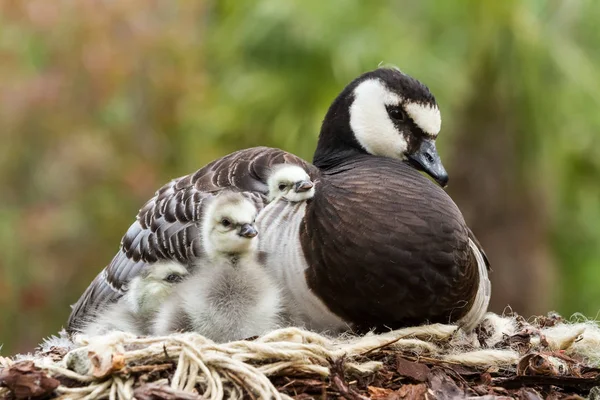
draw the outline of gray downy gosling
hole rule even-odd
[[[281,302],[279,289],[258,260],[257,246],[258,240],[255,225],[257,210],[253,203],[241,194],[227,191],[218,195],[209,203],[202,224],[202,238],[206,255],[195,267],[195,272],[173,292],[157,314],[153,326],[153,334],[163,335],[179,331],[194,331],[216,342],[225,342],[244,339],[262,334],[278,327],[280,322]]]
[[[150,334],[153,320],[161,305],[171,293],[175,285],[183,281],[189,274],[188,270],[181,264],[173,262],[168,262],[157,264],[143,271],[127,285],[127,291],[124,296],[115,303],[111,304],[97,314],[95,318],[81,330],[83,334],[90,336],[100,335],[114,330],[128,332],[139,336]]]

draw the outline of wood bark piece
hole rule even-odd
[[[12,393],[15,399],[33,399],[45,397],[49,395],[59,386],[60,382],[56,379],[49,376],[40,368],[36,367],[32,361],[22,361],[16,363],[10,367],[0,372],[0,384],[7,387]]]
[[[401,375],[412,379],[418,382],[426,382],[428,378],[430,373],[430,369],[427,365],[420,363],[410,361],[404,358],[397,354],[396,361],[396,368],[397,372]]]

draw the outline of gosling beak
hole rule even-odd
[[[252,238],[256,236],[257,236],[258,233],[256,229],[251,225],[253,224],[243,224],[240,228],[238,235],[242,237],[248,238]]]
[[[423,140],[419,149],[412,154],[408,155],[409,162],[417,169],[425,172],[429,175],[442,187],[446,187],[449,181],[449,177],[442,163],[437,151],[434,140],[430,139]]]
[[[299,181],[295,183],[294,188],[295,192],[299,193],[308,191],[314,187],[314,184],[310,181]]]

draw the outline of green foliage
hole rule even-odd
[[[97,272],[109,262],[137,210],[168,179],[191,172],[211,160],[239,148],[260,145],[280,147],[311,160],[321,120],[330,102],[349,80],[383,62],[394,64],[429,85],[441,106],[444,122],[439,146],[444,156],[450,157],[458,120],[465,120],[464,101],[478,89],[478,79],[490,79],[499,89],[498,103],[510,110],[518,138],[515,161],[531,186],[545,192],[553,224],[552,242],[561,268],[563,297],[557,308],[567,314],[578,311],[594,316],[600,306],[600,135],[599,29],[600,4],[591,0],[578,2],[512,1],[492,2],[390,1],[368,2],[353,0],[277,0],[201,2],[186,1],[158,2],[141,1],[19,2],[0,0],[0,183],[3,188],[0,205],[0,310],[0,341],[6,342],[5,352],[25,349],[58,330],[68,315],[69,308]]]

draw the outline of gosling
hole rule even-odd
[[[139,336],[151,333],[151,325],[161,305],[168,297],[176,284],[182,281],[190,274],[184,265],[173,262],[155,264],[143,271],[130,282],[124,296],[104,309],[86,326],[82,329],[82,333],[89,336],[101,335],[111,331],[119,331],[128,332]]]
[[[257,249],[258,233],[255,227],[256,207],[240,193],[226,191],[216,196],[208,206],[202,224],[202,238],[206,256],[201,259],[195,267],[195,272],[179,286],[160,309],[153,324],[153,334],[163,335],[179,331],[194,331],[216,342],[225,342],[244,339],[262,334],[278,327],[281,308],[280,291],[258,260]]]

